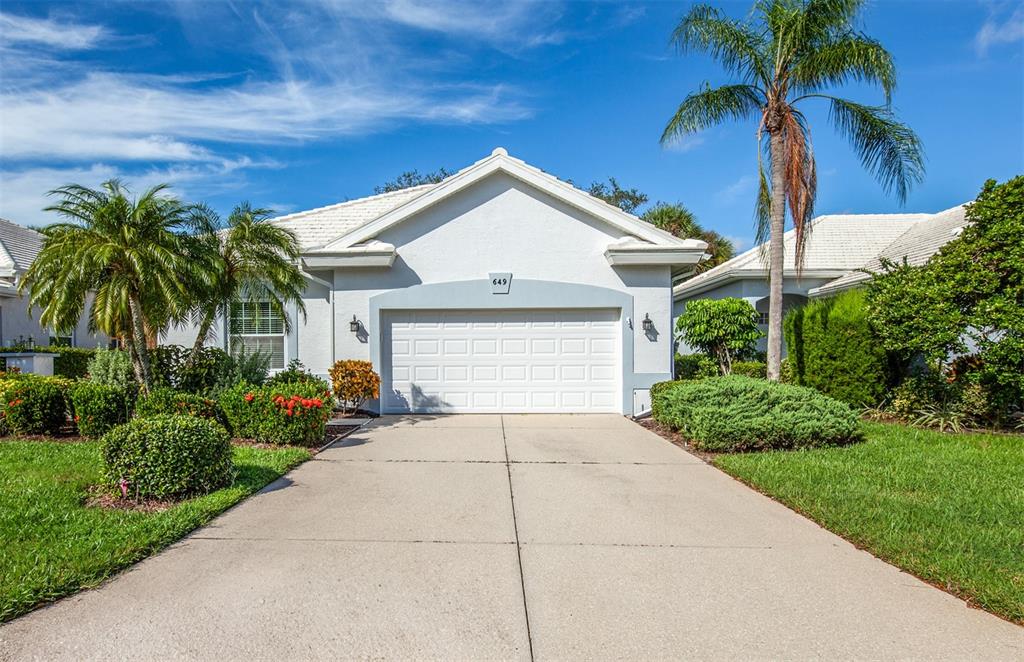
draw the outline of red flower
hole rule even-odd
[[[252,393],[247,393],[244,397],[245,401],[247,402],[251,402],[254,398],[254,394]]]
[[[322,407],[323,403],[321,399],[317,398],[313,398],[311,402],[316,407]]]
[[[290,408],[285,411],[285,415],[288,416],[292,416],[292,411]]]

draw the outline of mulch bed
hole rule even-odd
[[[130,499],[125,499],[109,492],[101,486],[95,485],[88,488],[88,496],[85,502],[85,507],[93,507],[108,510],[118,510],[130,512],[139,512],[148,513],[165,511],[176,505],[180,501],[172,500],[142,499],[137,501]]]

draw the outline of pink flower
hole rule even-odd
[[[119,484],[122,496],[122,498],[127,498],[128,492],[128,486],[129,484],[127,480],[121,477]]]

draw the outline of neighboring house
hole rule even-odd
[[[40,309],[36,308],[30,317],[28,310],[28,299],[17,292],[21,277],[31,264],[42,247],[43,238],[40,233],[7,220],[0,219],[0,347],[9,347],[16,344],[39,345],[49,345],[53,333],[39,324]],[[87,319],[84,315],[82,320],[70,336],[62,339],[74,346],[89,347],[104,346],[108,343],[106,336],[92,335],[88,329]]]
[[[814,219],[806,247],[806,262],[800,275],[795,268],[795,231],[785,232],[785,256],[783,294],[783,312],[803,305],[811,298],[827,296],[864,283],[871,277],[861,269],[876,272],[882,269],[881,258],[901,262],[905,256],[911,264],[922,264],[944,244],[954,237],[965,224],[963,205],[935,214],[882,214],[824,215]],[[681,314],[687,302],[694,299],[736,297],[749,301],[757,312],[759,325],[766,331],[769,306],[769,291],[766,266],[760,245],[674,287],[675,317]],[[759,342],[758,349],[763,351],[767,345],[764,336]],[[688,348],[682,344],[680,351],[688,354]]]
[[[298,234],[309,284],[305,294],[306,320],[293,313],[290,334],[265,305],[231,305],[230,324],[220,321],[218,343],[232,342],[271,351],[275,370],[296,357],[315,373],[324,374],[337,359],[369,359],[382,377],[382,412],[630,412],[646,410],[650,385],[672,377],[672,281],[702,259],[705,242],[679,239],[499,150],[441,182],[279,217],[272,221]],[[191,344],[194,329],[174,329],[164,341]]]

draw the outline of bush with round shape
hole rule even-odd
[[[737,361],[732,364],[732,374],[762,379],[766,378],[766,363],[762,361]]]
[[[102,438],[105,485],[119,494],[123,487],[129,498],[175,499],[208,493],[230,485],[234,475],[231,444],[227,431],[214,421],[183,415],[161,415],[148,418],[136,419],[112,429]]]
[[[675,375],[676,379],[700,379],[710,377],[718,376],[720,372],[717,362],[709,356],[702,354],[696,354],[682,355],[677,353],[675,356]]]
[[[712,357],[717,361],[721,375],[730,374],[732,363],[755,352],[756,341],[763,335],[755,322],[756,311],[750,303],[743,299],[728,297],[720,299],[697,299],[687,302],[683,312],[676,320],[676,328],[679,338],[691,346]]]
[[[213,420],[223,423],[224,417],[216,401],[212,399],[163,387],[158,387],[139,397],[135,409],[135,416],[140,418],[161,415],[172,415],[176,414],[189,415]]]
[[[4,393],[5,404],[4,417],[9,430],[16,434],[57,434],[67,422],[67,400],[66,393],[68,386],[67,380],[56,378],[27,375],[16,380]]]
[[[336,362],[329,372],[332,382],[334,395],[345,412],[354,412],[367,400],[379,397],[380,377],[374,370],[371,362],[358,360],[342,360]]]
[[[92,437],[101,436],[117,425],[125,423],[131,416],[134,389],[101,384],[86,380],[78,383],[71,388],[69,398],[74,419],[80,434]]]
[[[657,391],[655,408],[658,421],[680,431],[699,451],[726,452],[818,447],[852,443],[860,438],[858,416],[848,405],[809,388],[776,383],[765,380],[733,375],[719,378],[688,382],[682,381]]]
[[[220,405],[234,434],[238,437],[253,439],[262,443],[289,445],[316,446],[324,442],[326,421],[331,417],[333,402],[330,392],[323,390],[314,382],[300,382],[273,386],[257,387],[243,383],[222,392],[219,399]]]
[[[288,363],[287,369],[278,372],[266,381],[266,385],[271,387],[284,388],[287,384],[311,382],[315,384],[320,390],[325,391],[330,390],[330,385],[324,380],[310,373],[300,361],[294,359]]]

